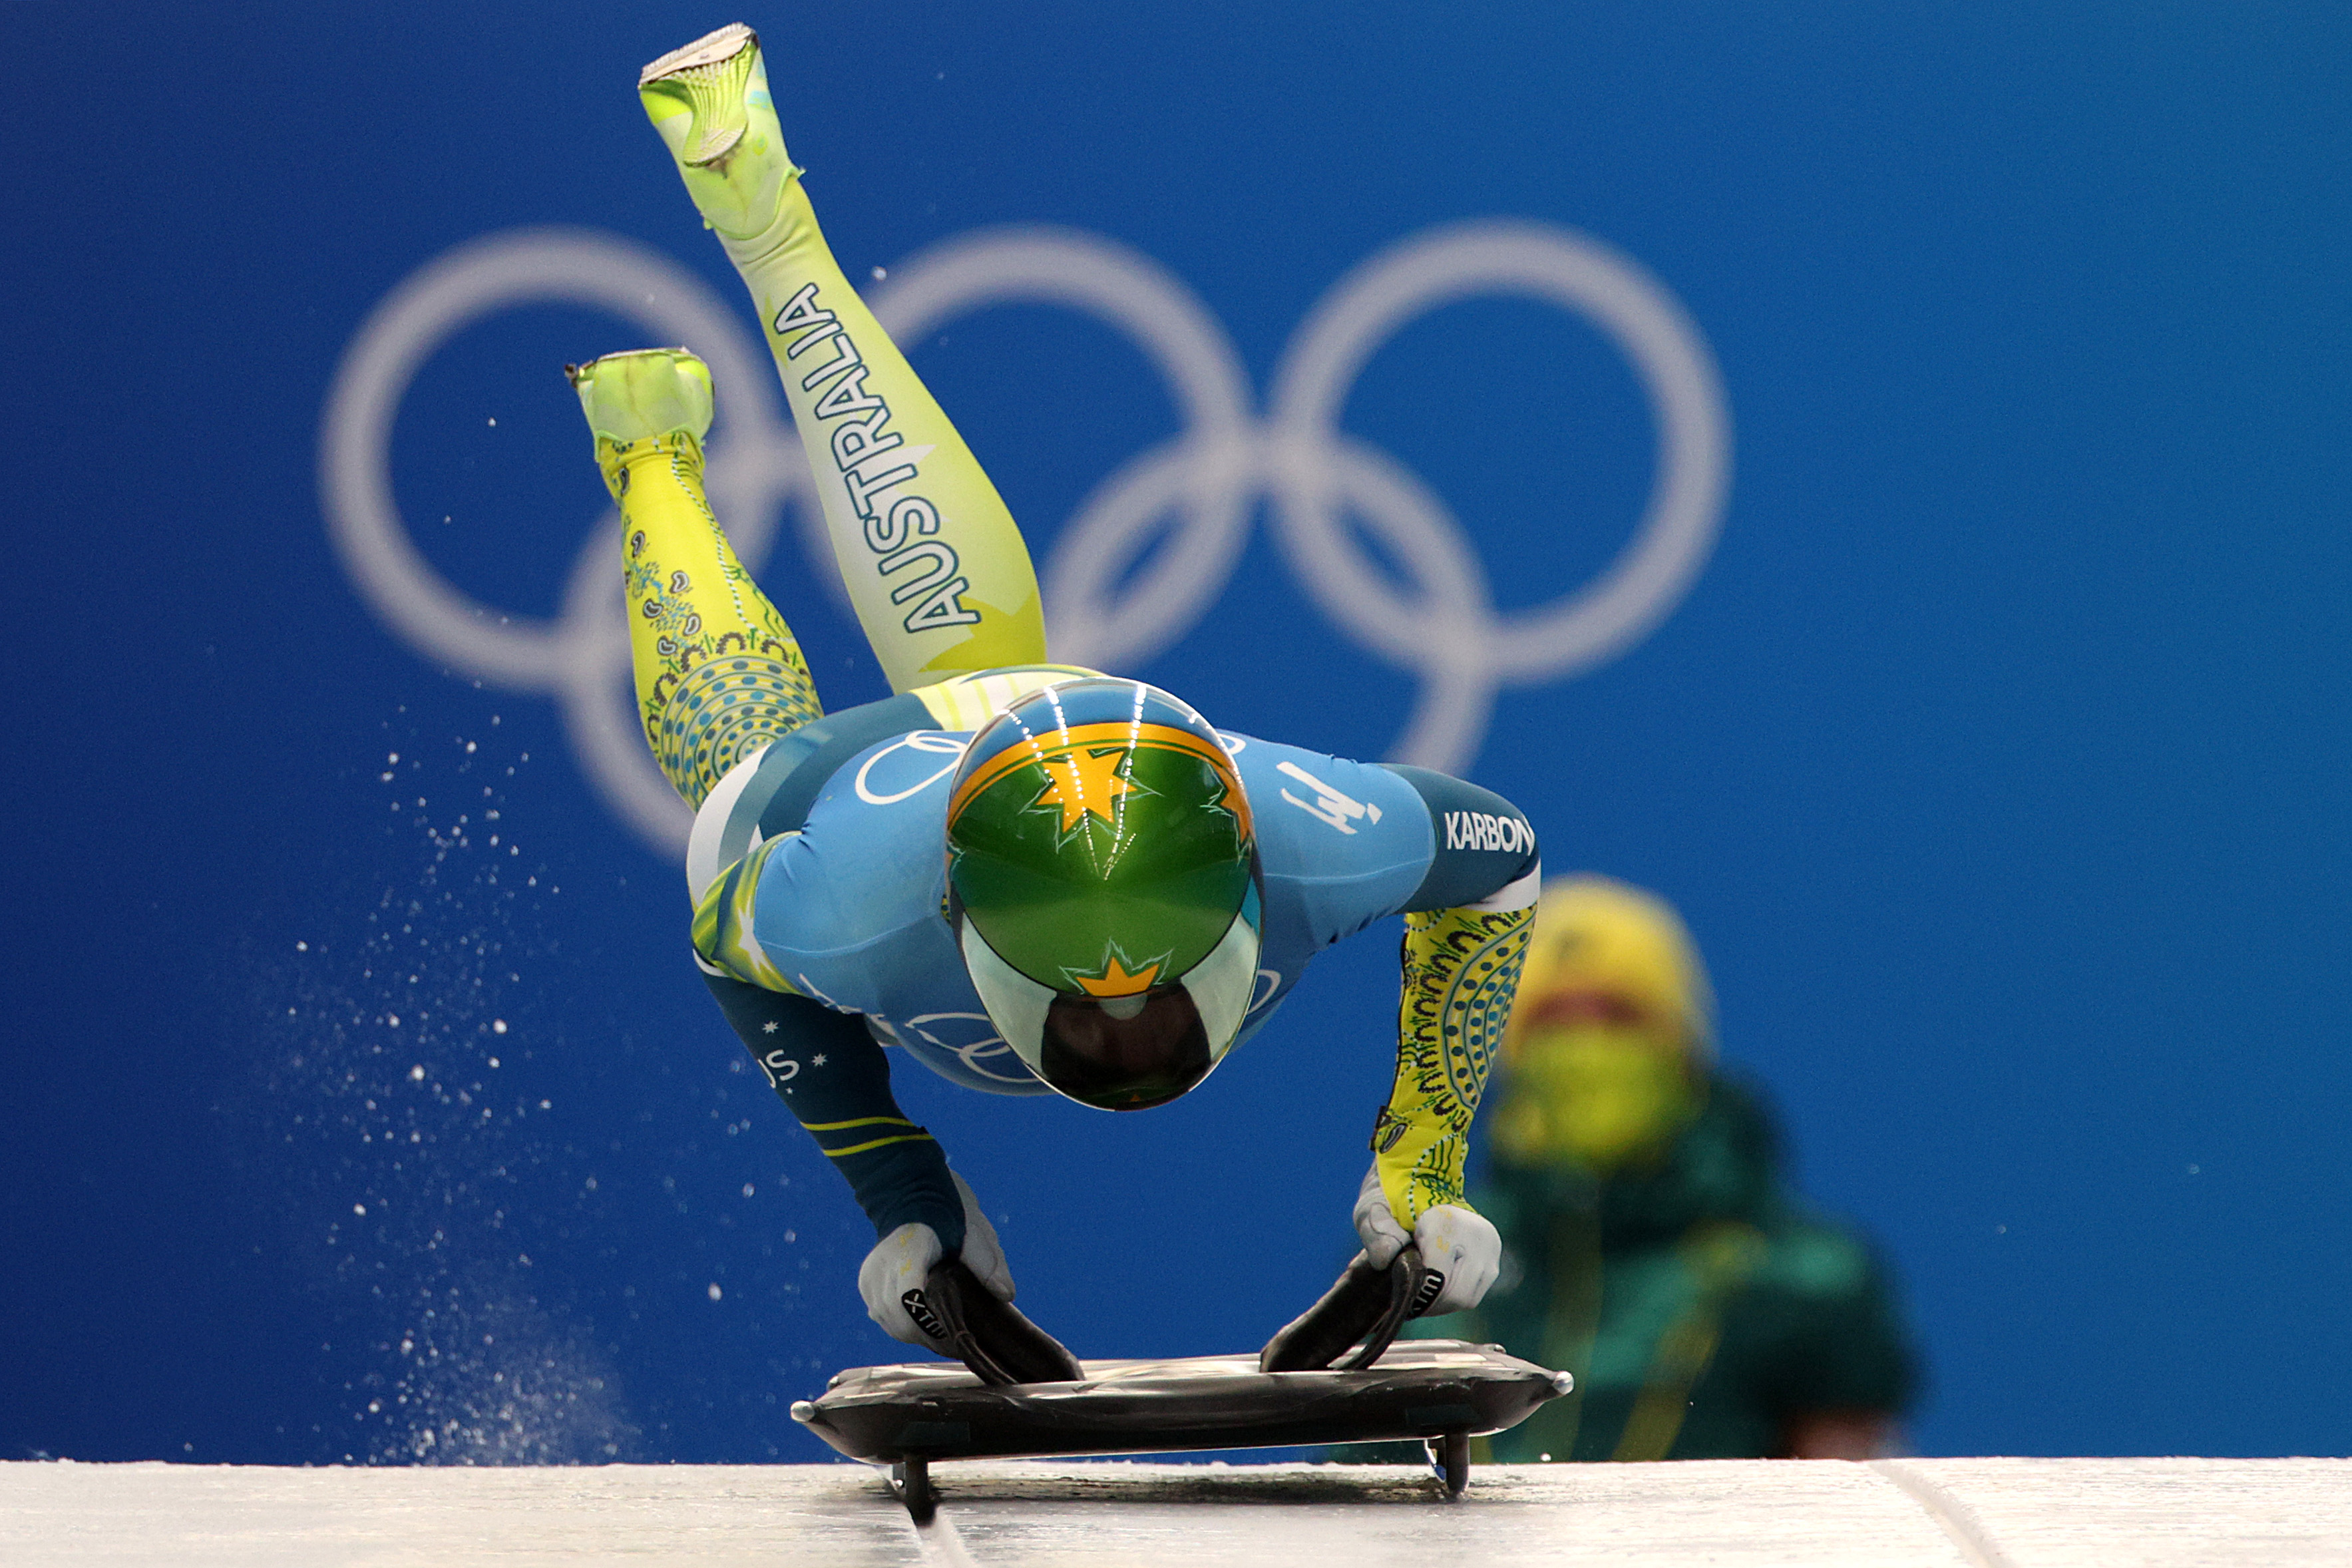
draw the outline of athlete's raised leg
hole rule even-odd
[[[739,563],[702,492],[702,442],[713,413],[708,368],[684,350],[656,349],[607,356],[568,370],[594,437],[598,465],[624,515],[623,556],[634,668],[641,719],[656,763],[689,805],[698,806],[740,758],[823,714],[813,681],[792,632]]]
[[[905,691],[967,671],[1045,661],[1043,618],[1034,569],[1014,521],[975,458],[845,278],[825,243],[781,137],[755,34],[738,23],[652,62],[641,75],[640,99],[677,163],[689,193],[750,288],[814,476],[835,552],[860,622],[895,690]]]

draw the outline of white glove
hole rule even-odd
[[[1397,1221],[1383,1193],[1376,1164],[1364,1178],[1353,1212],[1354,1224],[1369,1261],[1376,1268],[1388,1268],[1409,1239],[1416,1246],[1424,1265],[1444,1279],[1443,1288],[1423,1314],[1435,1316],[1476,1307],[1495,1280],[1499,1268],[1502,1247],[1499,1234],[1489,1221],[1466,1207],[1444,1204],[1430,1208],[1420,1216],[1410,1237]]]
[[[1384,1194],[1376,1164],[1365,1175],[1353,1211],[1353,1224],[1372,1267],[1385,1270],[1406,1244],[1412,1239],[1397,1222]]]
[[[911,1221],[896,1228],[869,1250],[859,1269],[858,1287],[869,1317],[891,1337],[905,1343],[939,1351],[943,1343],[925,1332],[908,1313],[904,1300],[908,1292],[921,1290],[931,1268],[939,1262],[944,1250],[935,1231],[928,1225]],[[998,1237],[962,1176],[951,1173],[962,1205],[966,1230],[961,1258],[991,1293],[1008,1302],[1016,1291]]]

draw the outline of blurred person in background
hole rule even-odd
[[[1716,1059],[1711,988],[1696,949],[1675,911],[1656,896],[1599,876],[1571,876],[1544,885],[1515,1009],[1505,1037],[1499,1100],[1488,1124],[1486,1173],[1475,1203],[1498,1226],[1505,1247],[1498,1278],[1477,1310],[1415,1321],[1412,1333],[1501,1344],[1514,1355],[1575,1374],[1577,1390],[1486,1443],[1500,1462],[1754,1458],[1867,1458],[1894,1452],[1918,1381],[1917,1362],[1885,1268],[1855,1230],[1811,1210],[1786,1182],[1779,1131],[1758,1090],[1721,1070]],[[1341,1458],[1417,1458],[1405,1445],[1341,1449]]]

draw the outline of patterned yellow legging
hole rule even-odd
[[[784,241],[765,256],[738,265],[757,303],[817,489],[832,543],[862,626],[895,690],[907,691],[980,669],[1045,662],[1043,615],[1034,570],[1015,523],[973,455],[841,273],[795,176],[786,186]],[[703,493],[701,438],[710,417],[708,372],[682,351],[608,357],[574,373],[595,434],[598,464],[623,513],[625,584],[639,714],[657,763],[689,804],[698,805],[732,765],[771,741],[823,715],[814,683],[789,627],[736,558]]]

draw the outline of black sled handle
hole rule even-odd
[[[960,1258],[950,1258],[932,1267],[920,1291],[908,1290],[904,1303],[916,1322],[986,1384],[998,1386],[1034,1383],[1083,1381],[1085,1374],[1077,1360],[1060,1342],[988,1289]]]
[[[1444,1273],[1426,1268],[1415,1247],[1408,1244],[1386,1269],[1375,1268],[1360,1254],[1331,1289],[1307,1311],[1276,1333],[1263,1349],[1258,1363],[1263,1373],[1328,1369],[1360,1341],[1360,1346],[1338,1370],[1361,1370],[1377,1363],[1408,1319],[1423,1314],[1444,1288]]]

